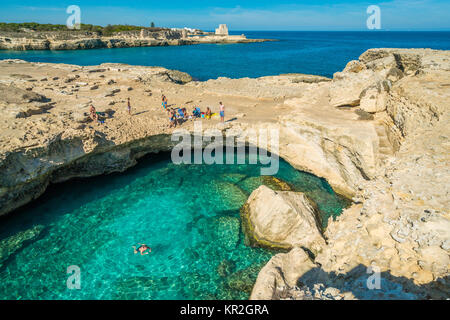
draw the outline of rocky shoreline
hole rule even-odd
[[[73,34],[60,32],[47,33],[27,34],[14,33],[10,34],[0,32],[0,50],[13,50],[17,51],[36,50],[82,50],[87,49],[110,48],[149,47],[158,46],[173,46],[190,45],[206,43],[213,44],[248,43],[275,41],[268,39],[249,39],[244,35],[221,35],[207,34],[203,35],[191,34],[181,31],[177,31],[171,30],[155,32],[150,32],[143,30],[140,32],[132,32],[122,33],[111,36],[103,36],[92,33]]]
[[[291,74],[253,79],[220,79],[198,82],[185,73],[154,67],[139,67],[117,64],[84,67],[72,65],[33,63],[16,60],[0,61],[0,81],[2,120],[0,124],[0,215],[6,214],[41,195],[49,183],[125,170],[135,164],[138,158],[148,153],[170,150],[174,145],[166,115],[159,102],[163,92],[176,106],[216,106],[219,100],[227,106],[227,116],[234,120],[220,126],[217,120],[203,121],[203,129],[216,128],[225,133],[264,128],[279,129],[279,155],[297,169],[325,178],[335,191],[353,200],[353,204],[335,221],[329,220],[327,230],[309,235],[312,241],[303,241],[301,229],[284,234],[282,245],[291,252],[276,255],[260,272],[251,297],[260,299],[447,298],[449,289],[450,217],[448,209],[449,151],[450,52],[425,49],[370,49],[331,79],[307,75]],[[269,239],[264,221],[276,221],[288,201],[290,219],[298,219],[297,225],[303,225],[307,203],[301,196],[282,191],[278,209],[260,213],[268,219],[251,219],[259,233],[256,239]],[[368,290],[365,283],[369,266],[381,270],[381,290]],[[87,113],[90,102],[106,116],[104,125],[90,123]],[[133,117],[126,113],[126,97],[131,97]],[[255,196],[248,202],[263,201],[253,209],[263,208],[268,196],[260,200]],[[182,127],[192,132],[193,122],[185,122]]]

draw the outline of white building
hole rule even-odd
[[[196,29],[185,27],[183,28],[171,28],[172,31],[181,31],[185,30],[190,33],[194,33],[198,30]]]
[[[215,32],[216,35],[226,35],[230,34],[228,32],[228,28],[226,24],[221,24],[220,23],[219,28],[216,29]]]

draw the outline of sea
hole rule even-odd
[[[362,53],[371,48],[427,48],[445,50],[450,50],[450,32],[408,32],[376,31],[354,32],[308,32],[276,31],[237,31],[230,34],[244,34],[251,39],[274,39],[274,42],[230,44],[204,44],[180,46],[97,49],[69,51],[0,51],[0,59],[22,59],[27,61],[74,64],[79,65],[97,65],[103,63],[123,63],[133,65],[158,66],[182,71],[188,73],[197,80],[204,81],[220,77],[239,78],[248,77],[252,78],[289,73],[298,73],[318,75],[332,77],[333,73],[341,71],[348,61],[357,59]]]

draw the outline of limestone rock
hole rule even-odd
[[[48,99],[42,95],[19,88],[13,85],[6,85],[0,82],[0,97],[1,101],[8,103],[27,103],[35,101],[36,102],[44,102]]]
[[[299,278],[307,272],[316,267],[304,250],[298,247],[294,247],[289,253],[281,253],[274,256],[260,271],[250,297],[251,300],[267,300],[276,299],[279,294],[287,289],[295,287]]]
[[[367,112],[372,113],[381,112],[386,110],[386,106],[388,98],[388,94],[392,86],[391,82],[388,80],[383,80],[385,81],[380,81],[373,85],[365,89],[361,92],[360,99],[360,109]]]
[[[74,112],[72,115],[73,120],[78,123],[86,123],[90,121],[90,117],[89,116],[86,112],[81,112],[81,111],[79,112]]]
[[[33,115],[41,114],[46,112],[54,107],[54,103],[44,103],[34,102],[22,106],[16,111],[15,116],[17,118],[25,118],[29,117]]]
[[[303,193],[284,191],[274,191],[263,185],[257,189],[252,193],[244,207],[243,221],[248,224],[246,230],[250,239],[261,245],[285,248],[291,248],[295,246],[300,246],[305,247],[314,252],[320,251],[325,242],[321,234],[317,208],[315,204],[308,199]]]
[[[333,80],[330,85],[329,91],[330,99],[330,103],[333,107],[350,106],[357,106],[360,102],[360,97],[363,90],[377,82],[378,77],[372,70],[365,70],[358,73],[347,72],[336,73]]]
[[[343,71],[344,72],[350,72],[357,73],[362,71],[366,69],[366,65],[361,62],[356,60],[351,60],[353,61],[348,62],[346,66]]]

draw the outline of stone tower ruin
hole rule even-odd
[[[219,28],[216,29],[215,32],[216,35],[223,35],[227,36],[229,34],[228,32],[228,28],[226,24],[221,24],[220,23]]]

